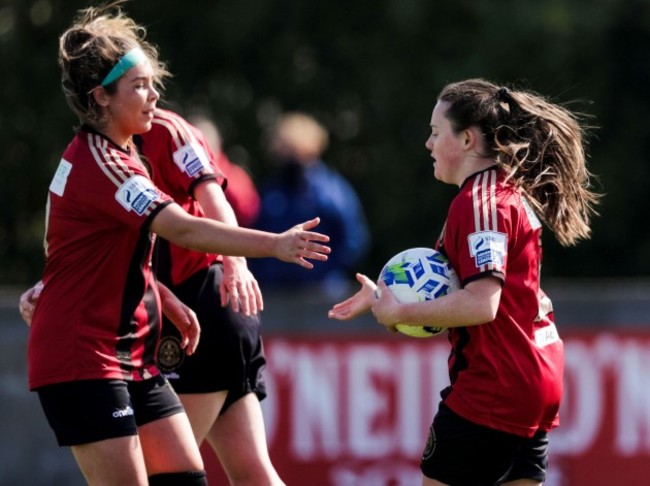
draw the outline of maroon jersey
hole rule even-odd
[[[100,134],[88,128],[82,128],[65,151],[49,188],[45,240],[46,262],[43,278],[44,288],[35,311],[28,343],[29,383],[32,389],[48,384],[89,379],[112,379],[141,380],[158,374],[154,358],[160,330],[160,299],[151,272],[151,251],[153,238],[147,226],[154,215],[171,200],[155,188],[139,158],[117,146]]]
[[[225,185],[225,179],[215,162],[215,158],[201,132],[175,113],[157,108],[153,121],[151,130],[139,136],[139,145],[143,154],[152,165],[153,179],[156,186],[169,195],[189,214],[199,217],[203,216],[203,211],[192,194],[197,183],[211,178]],[[207,254],[183,248],[166,241],[160,240],[158,276],[162,282],[175,286],[184,281],[196,272],[208,266],[215,261],[221,259],[220,255]]]
[[[541,243],[541,224],[522,194],[504,179],[504,174],[495,167],[473,175],[465,181],[450,207],[446,224],[437,247],[446,254],[464,286],[475,279],[493,276],[503,280],[501,300],[495,320],[485,324],[450,329],[449,336],[452,347],[449,363],[451,386],[441,394],[446,404],[459,415],[475,423],[521,436],[532,436],[538,429],[547,430],[558,424],[558,410],[562,394],[563,346],[554,324],[551,303],[540,287]]]

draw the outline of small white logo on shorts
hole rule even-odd
[[[124,409],[120,409],[116,410],[112,413],[113,418],[122,418],[135,415],[133,410],[130,406],[126,406]]]

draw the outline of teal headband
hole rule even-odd
[[[129,70],[147,59],[146,54],[139,48],[134,48],[126,53],[115,65],[106,76],[101,83],[103,87],[113,82],[121,77]]]

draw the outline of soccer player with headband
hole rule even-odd
[[[60,446],[69,446],[88,484],[169,485],[207,485],[200,453],[180,400],[156,365],[154,357],[159,344],[161,309],[172,319],[189,354],[197,347],[200,330],[194,313],[157,282],[152,272],[152,250],[157,234],[178,245],[201,252],[254,257],[275,257],[310,269],[314,265],[309,260],[325,261],[329,252],[327,236],[311,231],[319,222],[317,218],[278,234],[245,229],[190,215],[153,183],[147,162],[139,157],[131,137],[150,130],[159,97],[158,88],[167,74],[155,48],[144,39],[145,30],[121,12],[118,1],[106,6],[81,10],[70,28],[60,36],[59,60],[66,99],[83,124],[64,153],[49,188],[45,240],[46,264],[42,279],[42,290],[32,318],[28,346],[28,373],[30,389],[37,392],[45,414]]]

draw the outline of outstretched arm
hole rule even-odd
[[[258,257],[274,257],[280,260],[297,264],[308,269],[314,268],[309,260],[326,261],[331,248],[323,244],[329,241],[329,236],[310,231],[318,225],[320,220],[316,218],[297,225],[281,233],[272,233],[232,226],[205,218],[197,218],[186,213],[179,205],[172,203],[161,210],[151,222],[150,229],[164,238],[180,246],[207,253],[218,253],[224,255]]]

